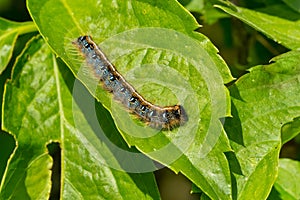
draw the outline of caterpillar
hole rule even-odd
[[[85,59],[86,63],[91,67],[96,77],[99,78],[102,83],[103,88],[113,94],[114,99],[122,103],[130,112],[134,114],[148,125],[153,128],[165,130],[171,130],[184,124],[188,121],[188,117],[183,106],[179,105],[168,106],[162,107],[153,104],[146,100],[135,90],[133,86],[128,83],[123,76],[119,73],[115,67],[109,60],[97,44],[93,41],[91,36],[86,35],[84,36],[80,36],[76,40],[72,42],[78,49],[80,53]]]

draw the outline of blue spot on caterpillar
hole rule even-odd
[[[187,115],[184,109],[181,105],[178,105],[162,107],[154,105],[143,98],[125,79],[116,69],[114,65],[110,62],[106,56],[92,39],[91,36],[80,36],[76,41],[72,42],[80,51],[87,63],[93,70],[95,74],[100,80],[103,84],[104,89],[108,90],[108,91],[113,93],[115,99],[120,102],[133,113],[146,123],[151,127],[158,129],[171,130],[182,125],[186,123],[188,119]]]

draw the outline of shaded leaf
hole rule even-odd
[[[215,23],[219,20],[223,18],[228,18],[229,16],[229,15],[214,7],[215,4],[218,3],[218,0],[205,1],[203,0],[191,0],[189,3],[184,5],[186,9],[187,9],[191,12],[197,12],[202,15],[199,16],[199,17],[202,22],[203,20],[205,24],[209,24],[210,25]]]
[[[284,2],[291,8],[299,13],[300,13],[300,2],[297,0],[283,0],[283,2]]]
[[[296,49],[300,47],[300,21],[292,21],[278,17],[255,11],[244,8],[238,7],[232,4],[228,7],[218,5],[216,6],[231,15],[241,20],[245,23],[257,30],[263,33],[275,41],[290,49]]]
[[[1,154],[0,161],[0,179],[1,181],[6,168],[7,162],[15,147],[15,141],[12,135],[10,135],[7,133],[1,130],[0,133],[0,150]]]
[[[280,18],[286,19],[292,21],[296,21],[300,19],[300,13],[298,13],[288,7],[287,5],[280,2],[278,2],[278,4],[269,5],[266,7],[261,8],[257,9],[257,11],[270,15],[276,16]]]

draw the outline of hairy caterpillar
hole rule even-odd
[[[157,105],[154,105],[142,97],[125,79],[117,70],[115,67],[108,59],[96,43],[92,40],[91,36],[80,36],[77,40],[72,42],[79,50],[82,55],[85,59],[87,63],[93,69],[95,76],[97,76],[103,84],[103,88],[110,92],[112,92],[115,99],[120,102],[133,113],[150,126],[154,128],[166,130],[170,130],[180,126],[187,122],[188,118],[184,108],[180,105],[161,107]]]

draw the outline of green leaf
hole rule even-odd
[[[268,195],[275,180],[277,175],[278,157],[281,145],[280,133],[282,125],[291,121],[296,117],[300,116],[300,86],[299,82],[300,66],[298,62],[300,58],[300,51],[293,51],[282,55],[273,59],[274,63],[268,65],[251,68],[250,73],[243,76],[236,83],[230,87],[230,91],[232,99],[232,112],[233,118],[225,120],[225,129],[231,141],[231,145],[235,151],[237,159],[240,165],[241,172],[234,174],[237,185],[237,199],[244,199],[250,196],[254,199],[265,199]]]
[[[270,38],[275,41],[290,49],[296,49],[300,47],[300,21],[292,21],[282,18],[255,11],[244,8],[238,7],[232,4],[228,7],[219,5],[215,6],[229,14],[239,19],[250,26],[259,31],[263,33]]]
[[[200,14],[199,18],[200,20],[205,22],[205,24],[209,24],[210,25],[215,23],[222,18],[229,17],[229,15],[218,9],[213,6],[217,3],[218,3],[218,0],[205,1],[203,0],[191,0],[188,2],[185,3],[187,4],[183,4],[187,10],[188,9],[191,12],[197,12]]]
[[[300,19],[300,13],[298,13],[288,7],[287,5],[282,3],[283,2],[278,2],[277,4],[273,4],[269,5],[266,7],[258,8],[256,11],[264,13],[270,15],[277,16],[277,17],[286,19],[292,21],[298,21],[296,20]]]
[[[230,199],[231,193],[230,175],[227,160],[223,152],[230,151],[228,140],[222,129],[219,119],[229,114],[228,94],[224,85],[233,79],[226,64],[217,53],[216,49],[206,37],[193,31],[199,26],[193,17],[175,1],[171,0],[165,1],[101,1],[87,0],[84,4],[84,9],[81,1],[40,1],[32,0],[27,2],[29,10],[42,35],[59,57],[63,59],[74,74],[103,105],[111,114],[119,131],[130,147],[134,146],[150,157],[168,166],[176,172],[180,171],[188,177],[209,196],[216,199]],[[180,103],[185,107],[190,118],[186,125],[172,131],[157,132],[153,129],[145,127],[143,123],[128,114],[119,103],[112,101],[112,95],[98,85],[98,80],[94,78],[93,73],[78,54],[78,50],[70,43],[80,36],[90,34],[125,78],[148,100],[162,106]]]
[[[274,185],[275,188],[279,194],[278,195],[282,198],[280,199],[289,200],[295,200],[300,199],[300,188],[299,184],[300,174],[300,162],[289,159],[280,159],[279,161],[279,165],[278,176]]]
[[[283,126],[281,132],[281,136],[282,144],[284,144],[292,139],[297,136],[300,132],[300,117],[294,118],[292,122],[289,122]]]
[[[9,62],[10,58],[11,58],[14,47],[16,41],[18,36],[25,33],[36,31],[36,29],[35,25],[31,22],[26,22],[18,23],[14,22],[1,18],[0,19],[0,69],[0,74],[3,72]]]
[[[300,13],[300,2],[297,0],[283,0],[283,2],[284,2],[291,8],[299,13]]]
[[[33,132],[38,133],[38,121],[40,121],[42,117],[37,109],[39,104],[34,102],[30,105],[27,105],[35,96],[34,90],[31,89],[40,85],[30,77],[35,73],[46,75],[48,75],[43,71],[34,70],[32,73],[30,67],[37,67],[35,64],[39,62],[43,64],[42,59],[35,59],[31,57],[31,62],[28,62],[28,58],[36,53],[41,47],[41,43],[37,42],[23,52],[23,56],[19,58],[12,76],[14,81],[9,81],[6,85],[4,93],[3,115],[7,117],[3,118],[3,129],[10,133],[14,133],[17,145],[12,157],[9,161],[7,169],[1,185],[1,199],[16,199],[21,198],[26,199],[38,196],[47,196],[50,191],[51,184],[50,180],[51,157],[46,153],[46,149],[44,145],[46,141],[47,135],[46,133],[34,134]],[[24,71],[24,74],[29,74],[26,76],[18,78],[18,76],[22,67],[27,61],[27,67]],[[30,184],[29,179],[41,179],[40,183],[34,181],[35,185]],[[39,174],[33,174],[38,164],[40,168]],[[44,99],[40,95],[36,97],[42,103]],[[46,62],[41,66],[47,66]],[[43,142],[41,146],[39,146],[39,142]],[[51,125],[49,121],[47,125]],[[27,192],[27,184],[29,188]],[[31,189],[35,186],[35,190]],[[43,124],[40,124],[42,129]],[[34,135],[36,139],[32,138]]]
[[[73,98],[70,90],[75,78],[66,70],[66,66],[60,65],[44,41],[40,38],[34,38],[28,45],[26,49],[18,59],[13,71],[12,78],[6,85],[3,111],[4,115],[3,124],[4,129],[10,133],[15,135],[17,146],[12,157],[9,162],[1,187],[0,193],[1,199],[48,199],[51,187],[51,172],[52,160],[47,152],[46,145],[54,141],[59,142],[61,146],[61,157],[62,162],[61,171],[61,198],[68,199],[90,198],[97,199],[160,199],[156,186],[153,174],[149,173],[132,175],[109,167],[102,156],[110,156],[112,162],[117,162],[111,152],[108,151],[105,143],[98,140],[97,135],[92,129],[91,125],[86,119]],[[101,151],[93,149],[88,140],[98,141],[97,146]],[[73,114],[77,114],[75,118],[81,121],[77,128],[74,123]],[[85,91],[85,97],[91,98]]]
[[[197,12],[201,13],[203,11],[204,7],[204,1],[202,0],[191,0],[186,4],[184,6],[185,8],[192,12]]]

